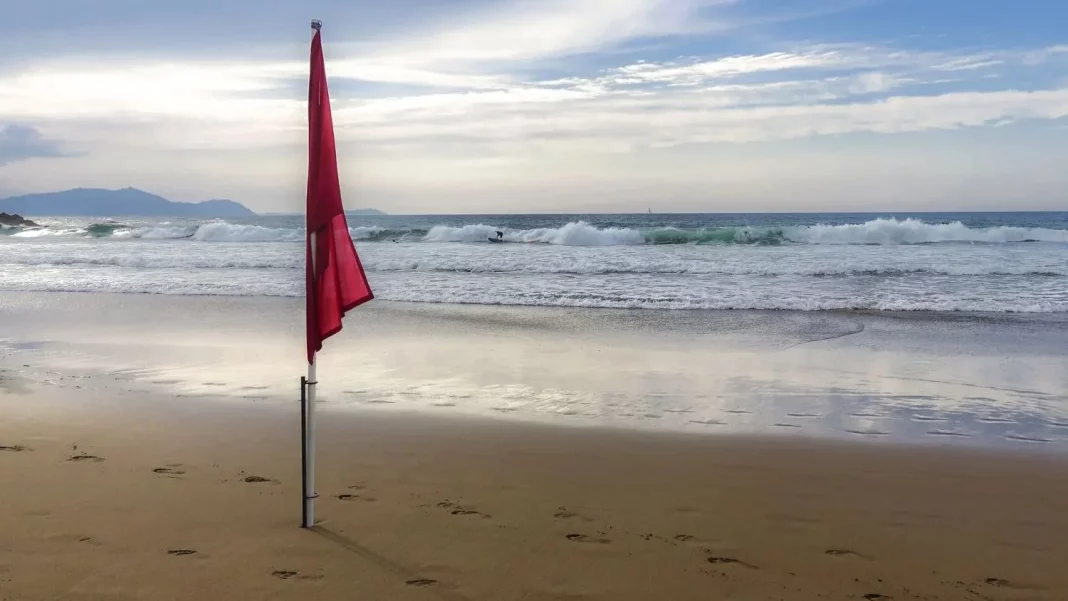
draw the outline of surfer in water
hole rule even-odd
[[[502,241],[503,241],[503,239],[504,233],[501,231],[496,231],[497,240]]]

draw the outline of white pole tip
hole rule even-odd
[[[311,28],[317,31],[321,30],[322,26],[322,21],[318,19],[315,19],[311,20]]]

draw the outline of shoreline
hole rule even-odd
[[[1065,327],[1044,319],[936,319],[843,313],[575,310],[379,302],[353,313],[321,358],[321,397],[329,407],[505,418],[509,421],[702,433],[789,436],[1004,448],[1025,447],[1061,452],[1068,444],[1068,376],[1063,369]],[[22,382],[61,394],[66,390],[187,398],[233,399],[253,405],[296,399],[303,365],[303,329],[297,299],[147,296],[118,294],[0,293],[0,364],[9,383]]]
[[[927,309],[883,309],[863,307],[842,307],[809,309],[768,307],[742,307],[709,308],[703,307],[616,306],[554,305],[471,301],[393,300],[375,298],[375,304],[380,305],[441,308],[446,309],[464,308],[505,309],[544,311],[571,311],[617,313],[645,313],[736,314],[835,315],[881,317],[921,318],[936,321],[964,320],[1019,321],[1049,321],[1057,323],[1068,323],[1068,310],[1032,310],[979,311],[957,309],[942,311]],[[90,296],[120,296],[163,298],[183,298],[209,300],[260,300],[290,302],[302,301],[303,296],[298,294],[267,294],[181,293],[146,291],[127,291],[113,292],[97,290],[33,289],[0,290],[0,295],[36,295],[40,294]]]
[[[216,599],[348,599],[354,595],[394,599],[703,599],[720,596],[752,599],[891,598],[1061,599],[1068,591],[1068,579],[1058,567],[1068,554],[1068,517],[1056,508],[1068,492],[1068,460],[1044,455],[781,439],[573,428],[451,417],[371,412],[322,412],[319,435],[317,532],[299,530],[299,430],[296,410],[196,400],[187,404],[142,402],[127,398],[94,399],[90,392],[0,394],[0,446],[25,445],[23,452],[0,451],[0,533],[0,590],[16,599],[186,598],[200,593]]]

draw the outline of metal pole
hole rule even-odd
[[[304,497],[303,528],[309,528],[314,526],[314,501],[317,496],[315,485],[315,416],[316,394],[316,368],[314,357],[308,368],[308,375],[306,379],[306,421],[304,442],[305,446],[304,452],[305,456],[304,479]]]
[[[308,527],[309,522],[306,501],[308,496],[307,481],[307,453],[308,449],[307,444],[307,379],[303,375],[300,380],[301,386],[300,401],[301,423],[301,459],[302,481],[302,527]]]

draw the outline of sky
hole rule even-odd
[[[1068,2],[1057,0],[369,0],[0,0],[0,196],[83,187],[136,187],[183,202],[228,197],[261,212],[301,212],[307,167],[306,101],[311,18],[321,18],[345,206],[398,213],[879,211],[1068,210]]]

